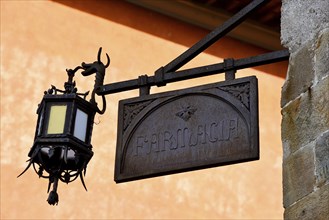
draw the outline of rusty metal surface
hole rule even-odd
[[[207,168],[259,159],[258,109],[257,77],[252,76],[181,90],[156,94],[123,100],[119,104],[119,114],[117,143],[115,167],[115,179],[116,183],[175,173]]]

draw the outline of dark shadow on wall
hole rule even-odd
[[[112,0],[108,1],[102,0],[91,1],[87,0],[83,1],[79,0],[51,0],[53,1],[84,12],[106,19],[155,36],[189,47],[193,45],[209,33],[209,31],[201,28],[175,19],[141,7],[132,4],[124,1]],[[235,59],[252,56],[268,52],[267,50],[236,40],[230,37],[224,37],[218,41],[207,49],[205,52],[212,55],[223,58],[233,58]],[[255,69],[266,72],[270,74],[284,78],[286,77],[288,62],[284,61],[279,63],[260,66],[256,67]],[[169,62],[172,60],[164,60],[163,66]]]

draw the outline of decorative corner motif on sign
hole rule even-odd
[[[229,86],[219,87],[220,90],[227,92],[234,96],[239,100],[240,100],[245,107],[249,110],[250,108],[250,87],[249,83],[243,83],[245,84],[240,84],[232,86]]]
[[[185,121],[188,121],[191,117],[197,110],[197,109],[192,106],[188,105],[189,106],[183,107],[183,109],[175,114],[177,116]]]
[[[126,130],[126,129],[135,117],[146,107],[154,100],[150,100],[148,101],[142,102],[129,105],[125,105],[124,110],[124,115],[123,119],[124,123],[124,130]]]

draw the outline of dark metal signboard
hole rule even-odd
[[[115,167],[115,182],[122,182],[175,173],[201,169],[259,159],[258,107],[258,95],[257,78],[253,76],[175,91],[156,94],[123,100],[119,104],[118,134]]]

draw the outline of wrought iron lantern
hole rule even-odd
[[[83,63],[74,69],[66,70],[68,75],[68,80],[64,85],[65,90],[61,90],[53,86],[46,92],[37,110],[38,118],[35,134],[34,142],[28,156],[30,157],[28,166],[18,177],[25,173],[31,165],[40,178],[41,177],[49,179],[48,193],[52,184],[53,188],[47,200],[49,204],[53,205],[58,204],[58,198],[57,189],[59,180],[67,184],[75,180],[79,177],[85,189],[87,190],[83,177],[86,173],[87,164],[88,164],[93,155],[91,140],[94,118],[96,113],[104,114],[106,107],[106,100],[102,95],[103,107],[102,111],[98,107],[95,98],[96,89],[103,84],[105,74],[105,70],[111,62],[107,53],[107,65],[103,64],[100,59],[102,49],[100,48],[98,54],[98,60],[89,64]],[[94,88],[92,92],[90,101],[85,100],[89,93],[78,93],[75,82],[73,78],[76,72],[81,69],[83,77],[95,73],[96,76]]]

